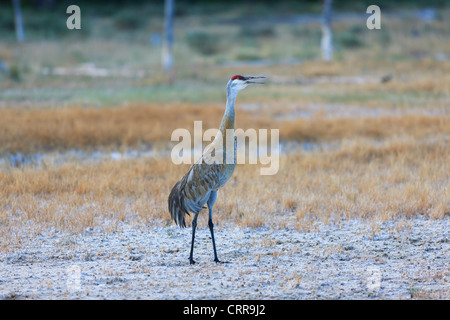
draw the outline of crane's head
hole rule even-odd
[[[245,88],[250,84],[263,84],[263,82],[254,81],[254,79],[262,79],[266,77],[261,76],[257,77],[249,76],[234,75],[230,80],[228,83],[228,87],[229,89],[237,92]]]

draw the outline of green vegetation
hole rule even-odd
[[[57,2],[51,7],[23,4],[26,42],[19,47],[15,41],[13,14],[10,4],[0,10],[0,32],[1,36],[0,61],[7,70],[0,73],[0,100],[7,104],[11,101],[24,101],[42,103],[48,98],[48,102],[62,101],[66,104],[99,105],[115,105],[130,102],[152,101],[157,102],[172,101],[203,102],[221,100],[224,79],[235,73],[264,73],[268,76],[282,74],[293,79],[289,84],[282,83],[283,93],[274,87],[256,92],[264,98],[284,97],[301,99],[305,95],[323,101],[360,102],[378,95],[377,99],[386,100],[371,88],[354,92],[328,93],[328,89],[317,88],[313,91],[294,86],[297,76],[382,76],[396,68],[395,64],[411,65],[418,60],[428,60],[432,69],[445,57],[449,49],[446,36],[450,30],[447,22],[450,12],[442,1],[433,3],[441,9],[433,22],[415,21],[412,28],[411,19],[399,19],[393,7],[390,11],[391,15],[383,18],[382,30],[370,31],[365,27],[364,20],[356,19],[337,20],[333,23],[335,51],[335,63],[328,72],[324,67],[318,72],[308,72],[320,62],[320,25],[317,21],[297,22],[294,18],[304,14],[320,15],[321,8],[316,1],[270,3],[244,3],[232,9],[220,1],[192,4],[177,2],[174,52],[175,60],[175,84],[171,86],[161,67],[162,3],[131,1],[114,4],[82,2],[82,30],[68,30],[65,26],[66,17],[64,3]],[[349,1],[338,1],[334,6],[335,12],[356,11],[365,3],[351,6]],[[418,10],[421,4],[401,4],[398,9]],[[388,90],[385,95],[401,101],[397,91]],[[440,95],[445,94],[444,87],[431,94]],[[410,74],[411,78],[395,79],[396,83],[416,78]],[[290,67],[291,60],[303,63]],[[253,100],[256,94],[248,93]],[[202,87],[202,94],[196,91]],[[253,61],[261,61],[253,66]],[[411,85],[411,93],[415,94]]]
[[[195,51],[203,55],[212,55],[216,54],[220,52],[220,38],[213,34],[201,31],[192,31],[187,33],[186,38],[187,44]]]

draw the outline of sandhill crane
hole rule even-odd
[[[229,80],[227,87],[227,102],[225,111],[219,131],[212,143],[204,150],[202,156],[174,186],[171,191],[168,200],[169,211],[173,220],[181,227],[185,227],[185,214],[189,215],[189,211],[194,214],[192,222],[192,236],[190,254],[189,258],[190,264],[194,264],[193,253],[196,227],[198,215],[201,210],[207,204],[209,212],[209,217],[208,224],[211,234],[214,253],[214,261],[219,262],[216,249],[213,229],[212,210],[217,198],[217,191],[226,184],[232,175],[236,164],[236,139],[234,132],[235,113],[234,108],[235,102],[238,92],[253,83],[262,83],[251,80],[265,77],[255,77],[236,75]],[[234,161],[230,161],[227,157],[227,147],[226,139],[230,139],[230,131],[234,142],[234,148],[228,152],[234,152]],[[211,158],[217,159],[218,154],[224,160],[217,162]]]

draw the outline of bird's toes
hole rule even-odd
[[[226,264],[231,262],[228,261],[221,261],[218,259],[214,259],[214,262],[222,264]]]

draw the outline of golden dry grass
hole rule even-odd
[[[35,152],[40,150],[103,147],[137,147],[141,144],[148,144],[153,142],[170,141],[172,131],[178,128],[185,128],[193,132],[193,123],[197,120],[203,120],[203,129],[219,127],[224,108],[216,105],[201,106],[186,104],[158,105],[150,105],[138,104],[136,105],[113,108],[92,108],[70,107],[55,109],[44,108],[40,109],[12,108],[0,109],[0,152]],[[250,114],[241,110],[239,122],[249,127],[256,124]],[[268,121],[258,123],[264,125]]]
[[[280,134],[283,139],[298,140],[329,141],[335,139],[358,137],[369,137],[377,139],[390,137],[396,135],[404,135],[406,134],[415,138],[422,138],[430,135],[439,134],[450,134],[450,116],[445,116],[406,115],[404,116],[366,117],[333,119],[326,117],[315,117],[311,119],[306,119],[300,118],[295,120],[283,122],[280,126],[281,129]]]
[[[300,118],[287,121],[274,121],[271,112],[238,110],[238,128],[280,128],[281,140],[333,142],[333,148],[306,152],[297,151],[281,157],[279,172],[274,176],[260,176],[260,165],[239,165],[232,179],[220,192],[214,213],[217,224],[230,223],[253,227],[266,225],[278,228],[293,227],[299,230],[312,228],[312,221],[339,221],[343,218],[360,218],[377,221],[418,214],[440,219],[450,212],[450,173],[449,120],[448,115],[430,116],[414,114],[402,116],[335,118],[321,112],[310,118]],[[173,165],[170,158],[158,158],[79,163],[73,160],[61,165],[46,164],[38,167],[8,168],[0,172],[0,228],[3,250],[11,250],[21,245],[29,235],[49,227],[76,233],[98,226],[112,232],[122,220],[139,224],[171,224],[166,202],[171,187],[189,167]],[[40,109],[8,108],[0,110],[2,152],[31,152],[52,149],[138,147],[142,144],[167,144],[173,129],[183,127],[192,130],[193,120],[204,120],[203,129],[217,127],[224,108],[215,104],[193,105],[184,103],[161,105],[140,104],[113,108],[78,108]],[[205,223],[205,214],[199,223]]]
[[[450,166],[450,147],[444,137],[431,140],[419,141],[410,137],[395,137],[375,145],[372,140],[361,138],[344,141],[338,149],[333,151],[322,150],[305,153],[295,153],[281,157],[280,170],[275,176],[259,176],[259,165],[239,165],[233,178],[219,193],[214,216],[219,225],[227,222],[254,227],[265,225],[276,227],[294,227],[300,229],[310,229],[312,221],[320,220],[326,222],[355,217],[382,221],[401,216],[420,214],[439,219],[450,212]],[[28,167],[0,172],[0,226],[3,250],[20,245],[16,228],[30,228],[35,231],[50,227],[73,232],[80,232],[89,227],[102,226],[112,232],[120,221],[132,221],[143,224],[166,224],[171,223],[167,208],[167,196],[172,186],[187,170],[187,165],[174,166],[169,158],[110,161],[80,165],[74,161],[64,165],[36,168]]]
[[[193,122],[199,120],[203,121],[203,130],[219,127],[224,107],[216,104],[195,105],[178,103],[166,105],[142,104],[112,108],[92,108],[68,107],[55,109],[45,108],[38,109],[12,108],[0,109],[0,153],[15,152],[29,153],[44,150],[83,148],[106,148],[137,147],[156,143],[165,144],[170,140],[172,131],[178,128],[186,128],[193,133]],[[321,113],[311,118],[299,118],[287,121],[276,121],[269,114],[257,111],[237,110],[237,127],[244,129],[253,128],[268,128],[280,129],[280,138],[286,140],[315,141],[329,141],[354,137],[386,138],[395,135],[409,135],[416,138],[421,138],[434,134],[450,134],[450,116],[446,115],[436,116],[416,115],[373,117],[364,117],[330,118]]]

